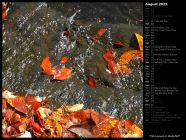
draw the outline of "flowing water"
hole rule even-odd
[[[99,112],[112,114],[113,116],[118,117],[134,119],[139,126],[143,129],[143,80],[142,65],[139,60],[132,61],[130,65],[135,71],[130,75],[120,75],[113,76],[106,71],[107,65],[102,56],[107,49],[113,49],[116,53],[116,58],[119,58],[123,52],[130,49],[129,44],[131,35],[135,32],[143,35],[142,15],[143,6],[142,3],[41,3],[12,3],[8,15],[7,19],[4,23],[5,27],[3,31],[2,58],[2,84],[3,88],[16,92],[21,95],[30,94],[36,96],[46,96],[51,101],[50,104],[55,108],[65,104],[69,104],[84,103],[85,108],[91,108]],[[60,68],[64,67],[73,68],[72,76],[68,79],[63,81],[53,81],[51,77],[42,74],[40,64],[47,53],[52,61],[52,67]],[[94,39],[96,30],[101,27],[107,28],[107,33],[96,43]],[[94,89],[87,87],[87,80],[88,76],[93,76],[96,80],[98,86]],[[126,47],[120,48],[113,48],[112,40],[119,40],[124,41]],[[69,56],[71,60],[64,64],[59,63],[60,58],[64,56]],[[65,30],[71,31],[74,34],[71,36],[62,36]]]

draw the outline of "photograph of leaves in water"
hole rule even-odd
[[[2,3],[2,15],[3,28],[2,33],[3,37],[2,44],[2,97],[3,117],[2,115],[3,127],[3,137],[125,137],[143,137],[143,3],[124,2],[116,3],[43,3],[38,2],[32,3],[16,3]]]

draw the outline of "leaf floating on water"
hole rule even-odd
[[[71,75],[72,70],[67,68],[63,68],[61,69],[57,69],[51,70],[54,72],[52,72],[54,76],[53,75],[53,80],[63,80],[68,79]]]
[[[137,33],[135,33],[135,35],[137,39],[140,51],[143,51],[143,36],[142,36]]]
[[[51,63],[48,55],[46,55],[46,56],[43,60],[40,67],[42,68],[42,72],[47,75],[52,75],[52,72]]]
[[[87,83],[90,88],[96,88],[96,81],[93,77],[89,76],[88,81]]]
[[[114,61],[114,52],[111,50],[107,50],[105,54],[103,56],[104,60],[108,62],[110,61]]]
[[[138,50],[129,50],[131,51],[127,51],[122,54],[119,61],[120,63],[120,65],[124,65],[128,64],[131,60],[139,59],[142,60],[143,56],[143,52],[142,52]]]
[[[113,42],[114,46],[119,47],[124,47],[124,43],[121,41],[115,41]]]
[[[95,38],[98,40],[99,39],[104,35],[107,29],[105,28],[99,28],[96,32]]]
[[[115,61],[108,61],[108,68],[110,72],[111,70],[112,75],[114,75],[118,74],[119,70],[117,64],[116,65]]]
[[[62,57],[60,61],[60,63],[65,64],[69,59],[69,57]]]
[[[120,68],[121,73],[126,74],[130,74],[134,71],[126,65],[121,65]]]

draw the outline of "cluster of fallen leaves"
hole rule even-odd
[[[68,79],[71,75],[72,70],[68,68],[62,68],[60,69],[52,68],[50,59],[48,55],[46,55],[46,56],[43,60],[41,64],[41,66],[43,74],[51,76],[52,74],[53,76],[53,80],[63,80]],[[69,57],[62,57],[60,61],[60,63],[65,64],[69,59]]]
[[[119,62],[116,62],[115,58],[115,54],[111,49],[106,51],[103,55],[104,60],[107,62],[107,72],[111,73],[113,75],[120,74],[118,73],[127,74],[131,74],[133,71],[133,69],[132,69],[128,66],[129,62],[133,60],[138,59],[143,62],[143,37],[140,35],[136,33],[135,32],[136,39],[138,43],[139,47],[139,50],[133,50],[125,51],[120,57]],[[120,41],[116,41],[112,44],[114,44],[114,46],[124,47],[124,43]]]
[[[106,71],[111,74],[114,75],[116,75],[120,73],[123,74],[130,74],[134,71],[128,65],[130,61],[137,59],[141,60],[143,63],[143,37],[140,35],[136,33],[134,35],[138,44],[138,50],[133,50],[125,51],[120,57],[118,62],[116,61],[115,52],[111,49],[107,50],[103,55],[103,59],[107,62],[107,67]],[[41,66],[43,74],[48,75],[53,75],[53,80],[63,80],[68,79],[71,75],[72,70],[68,68],[56,69],[51,67],[51,63],[48,55],[46,55],[46,56],[43,60]],[[95,36],[95,41],[97,41],[106,33],[107,29],[105,28],[100,28],[96,31]],[[96,88],[96,81],[93,77],[89,76],[88,78],[87,85],[91,88]],[[113,44],[116,47],[125,47],[124,43],[121,41],[114,41]],[[69,57],[62,57],[60,61],[61,64],[65,64],[69,59]],[[63,35],[66,36],[70,36],[73,34],[69,31],[65,31]]]
[[[14,137],[18,138],[19,137],[25,137],[29,138],[33,137],[44,138],[51,138],[56,137],[67,138],[90,137],[104,137],[108,138],[110,137],[115,138],[119,138],[124,137],[122,138],[133,137],[143,137],[143,131],[139,127],[129,120],[117,119],[106,114],[101,114],[91,109],[83,109],[84,105],[82,104],[78,104],[70,106],[65,106],[58,108],[55,112],[48,108],[47,100],[44,96],[43,98],[39,97],[35,97],[28,95],[24,97],[22,96],[17,96],[13,93],[4,89],[2,92],[2,137],[9,137],[13,138]]]

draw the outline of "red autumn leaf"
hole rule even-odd
[[[87,83],[90,88],[96,88],[96,81],[93,77],[89,77],[88,80],[88,82]]]
[[[6,8],[2,10],[2,20],[4,21],[6,19],[7,15],[7,13]]]
[[[110,61],[114,61],[114,54],[112,50],[107,50],[107,51],[103,56],[104,60],[108,62]]]
[[[67,68],[64,68],[60,69],[53,69],[52,72],[54,76],[53,75],[53,80],[63,80],[67,79],[71,76],[71,72],[72,70]]]
[[[37,123],[32,120],[31,119],[30,124],[31,126],[33,131],[35,131],[37,133],[42,134],[44,131],[43,130],[38,123]]]
[[[114,41],[113,45],[114,43],[114,46],[119,47],[124,47],[124,43],[120,41]]]
[[[108,61],[108,68],[109,70],[112,74],[113,75],[117,74],[119,71],[117,64],[116,65],[115,61]]]
[[[52,72],[51,63],[48,55],[46,55],[46,56],[43,60],[41,65],[42,71],[44,74],[48,75],[52,75]]]
[[[107,29],[105,28],[99,28],[96,32],[95,38],[98,39],[100,39],[105,33]]]
[[[62,57],[60,61],[60,63],[64,64],[65,63],[69,60],[69,57]]]
[[[26,107],[24,98],[20,96],[17,96],[14,98],[7,99],[7,102],[14,108],[18,111],[23,113],[26,114],[27,114],[27,107]]]

